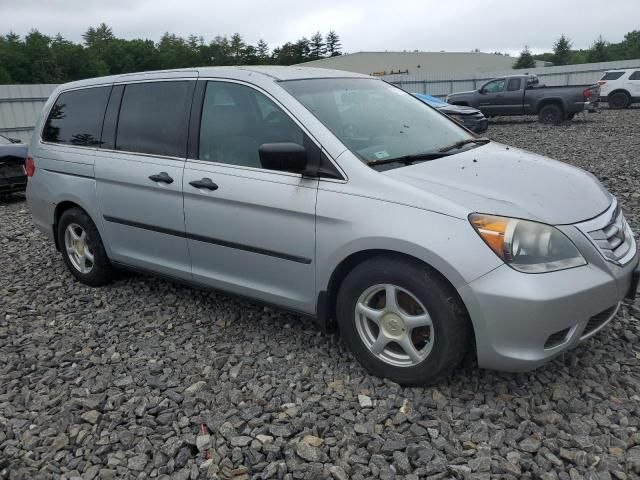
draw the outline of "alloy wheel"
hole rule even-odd
[[[367,348],[379,359],[393,366],[408,367],[416,366],[426,359],[432,350],[435,338],[432,320],[426,308],[415,296],[408,291],[398,286],[391,284],[379,284],[369,288],[362,293],[356,302],[355,313],[356,328],[361,339]]]
[[[71,263],[76,270],[83,274],[90,273],[94,265],[94,255],[87,242],[87,235],[85,230],[78,224],[72,223],[66,227],[64,238],[66,252]]]

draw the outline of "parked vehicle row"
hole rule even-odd
[[[610,108],[617,109],[628,108],[631,104],[640,102],[640,69],[630,69],[608,70],[598,82],[600,89],[600,97],[601,101],[609,103]]]
[[[92,287],[109,283],[116,267],[148,271],[206,287],[224,290],[311,316],[327,328],[335,322],[354,356],[372,373],[408,385],[439,382],[474,348],[480,367],[517,371],[532,369],[598,332],[613,318],[622,298],[635,295],[640,274],[634,237],[615,199],[592,175],[571,166],[478,137],[411,95],[376,78],[325,69],[277,67],[218,67],[112,76],[65,84],[54,91],[34,132],[26,165],[28,201],[35,224],[55,243],[72,275]]]
[[[557,124],[564,120],[571,120],[576,114],[584,111],[593,112],[597,111],[599,100],[599,87],[594,85],[550,86],[541,85],[536,75],[511,75],[489,81],[476,90],[451,94],[446,97],[447,102],[456,105],[473,107],[479,109],[486,117],[501,116],[537,115],[541,123]]]
[[[6,194],[25,190],[27,183],[27,177],[24,171],[24,165],[27,154],[28,146],[15,139],[0,135],[0,194]]]

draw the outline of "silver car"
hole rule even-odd
[[[35,130],[25,168],[29,176],[27,195],[34,222],[55,244],[73,276],[92,287],[108,284],[117,268],[141,270],[254,299],[316,318],[323,330],[336,326],[356,358],[372,373],[408,385],[436,383],[449,374],[472,349],[481,367],[512,371],[533,369],[599,331],[614,317],[622,298],[636,294],[639,272],[635,239],[616,200],[591,174],[562,163],[476,137],[428,105],[377,78],[322,69],[285,67],[225,67],[129,74],[63,84],[53,93]]]

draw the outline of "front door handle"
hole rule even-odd
[[[173,178],[168,175],[167,172],[160,172],[159,174],[155,174],[148,177],[151,180],[155,182],[159,182],[163,183],[170,184],[174,181]]]
[[[203,179],[189,182],[189,184],[195,188],[200,189],[207,189],[213,191],[218,189],[218,186],[209,178],[201,178]]]

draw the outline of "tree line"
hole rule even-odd
[[[535,60],[541,60],[550,62],[554,65],[563,65],[589,63],[623,60],[640,59],[640,30],[634,30],[625,34],[623,42],[611,43],[607,41],[600,35],[591,45],[588,49],[572,49],[572,43],[570,38],[563,34],[554,42],[553,51],[535,55],[532,54],[528,46],[523,49],[513,67],[514,69],[531,68],[536,67]]]
[[[91,27],[82,35],[83,43],[75,43],[64,38],[59,34],[51,38],[34,29],[23,38],[12,32],[0,36],[0,84],[45,83],[59,83],[99,76],[152,70],[202,66],[246,65],[289,65],[341,54],[340,38],[334,30],[324,35],[318,31],[308,38],[304,37],[294,42],[289,42],[272,49],[262,39],[255,45],[248,44],[238,32],[229,37],[217,36],[207,44],[202,36],[191,35],[185,38],[166,32],[157,43],[148,39],[137,39],[129,40],[117,38],[109,26],[103,23],[96,27]]]

